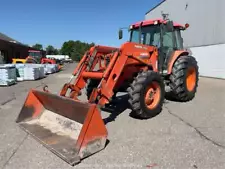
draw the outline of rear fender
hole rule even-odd
[[[189,55],[189,52],[184,50],[177,50],[179,51],[175,51],[171,57],[169,62],[168,65],[167,71],[169,75],[170,74],[172,73],[172,69],[174,64],[179,57],[185,55]]]

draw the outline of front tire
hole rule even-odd
[[[174,100],[182,102],[186,102],[191,100],[194,98],[197,91],[198,84],[199,78],[199,72],[197,62],[195,58],[191,56],[180,56],[174,64],[173,69],[172,67],[172,72],[169,78],[170,81],[169,86],[171,88],[171,92],[167,94],[169,98],[173,98]]]
[[[128,101],[133,111],[132,110],[131,116],[143,119],[151,118],[157,115],[161,112],[165,94],[165,89],[163,80],[160,75],[159,73],[155,72],[149,70],[149,71],[142,72],[138,74],[138,75],[131,85],[132,86],[128,88],[129,99]]]

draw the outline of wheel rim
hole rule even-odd
[[[190,67],[192,68],[189,68],[187,72],[187,76],[186,83],[188,91],[193,91],[194,87],[195,89],[196,81],[196,71],[194,67]]]
[[[146,106],[150,109],[153,109],[159,104],[161,92],[159,84],[157,82],[153,82],[148,88],[146,92],[145,98],[145,102]]]

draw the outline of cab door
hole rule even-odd
[[[177,51],[177,43],[175,33],[175,29],[170,27],[166,24],[162,24],[161,27],[161,44],[159,50],[159,69],[160,73],[165,74],[167,74],[167,68],[168,62],[170,58],[173,54],[176,49]],[[172,22],[169,24],[173,24]]]

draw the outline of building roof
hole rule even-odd
[[[2,40],[8,42],[13,43],[17,45],[20,45],[26,47],[30,47],[26,45],[8,36],[0,32],[0,40]]]
[[[39,51],[46,52],[43,50],[37,50],[34,48],[24,44],[6,35],[0,32],[0,40],[7,41],[5,42],[13,43],[15,45],[19,45],[30,49],[31,50]]]
[[[4,34],[0,32],[0,39],[5,41],[12,42],[20,43],[20,42]]]
[[[146,14],[150,13],[150,12],[159,6],[167,0],[160,0],[162,1],[155,6],[145,13]]]

